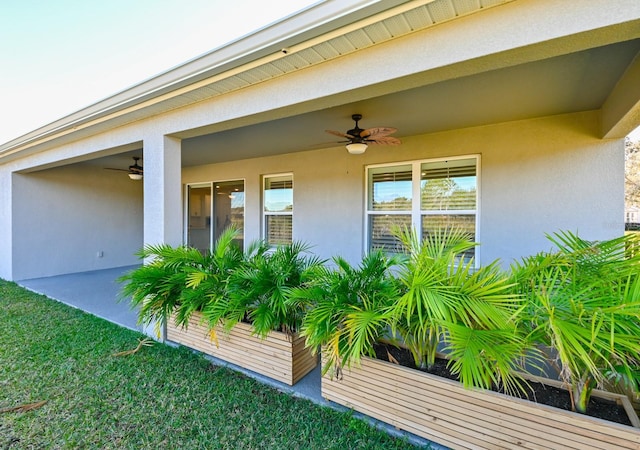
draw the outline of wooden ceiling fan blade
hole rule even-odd
[[[125,172],[129,172],[129,170],[127,169],[115,168],[105,167],[104,170],[118,171]]]
[[[363,130],[359,135],[364,138],[376,139],[377,137],[386,136],[390,134],[394,133],[398,130],[392,127],[374,127]]]
[[[325,132],[326,132],[333,135],[346,138],[349,139],[353,139],[354,137],[354,136],[344,133],[332,130],[325,130]]]
[[[362,119],[362,115],[358,114],[353,114],[352,118],[355,122],[355,127],[349,130],[345,133],[331,130],[324,130],[328,133],[337,136],[343,137],[348,139],[347,143],[356,144],[362,143],[376,145],[398,145],[402,142],[397,138],[388,136],[391,134],[397,132],[397,129],[393,127],[374,127],[362,130],[358,125],[358,121]]]

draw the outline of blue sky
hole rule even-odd
[[[317,2],[319,0],[0,0],[0,144],[22,135],[195,57]]]

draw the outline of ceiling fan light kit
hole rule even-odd
[[[346,147],[347,151],[351,154],[355,155],[362,154],[365,152],[368,147],[368,145],[364,143],[350,143],[346,145]]]
[[[324,131],[334,135],[343,137],[348,139],[346,148],[349,153],[355,155],[364,153],[370,144],[387,145],[398,145],[402,142],[394,137],[388,136],[398,130],[391,127],[377,127],[366,129],[359,128],[358,123],[362,118],[362,114],[353,114],[351,119],[355,121],[355,127],[345,133],[329,130]]]
[[[134,161],[133,165],[129,166],[129,171],[128,175],[131,180],[142,180],[143,178],[143,169],[139,164],[138,166],[138,161],[142,158],[138,157],[133,157]]]

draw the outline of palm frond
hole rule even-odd
[[[552,252],[542,252],[512,266],[513,279],[517,284],[516,290],[527,298],[526,317],[520,322],[528,325],[539,342],[554,349],[561,364],[561,376],[574,390],[573,400],[579,399],[583,407],[587,403],[591,387],[596,383],[604,383],[607,373],[618,367],[629,373],[637,365],[636,358],[640,351],[640,341],[637,337],[640,323],[640,301],[639,262],[638,255],[628,251],[629,247],[637,244],[637,238],[625,236],[603,241],[588,241],[570,232],[561,232],[547,236],[557,249]]]
[[[505,390],[505,392],[513,394],[523,390],[524,383],[516,373],[521,367],[516,363],[524,359],[526,349],[521,338],[515,334],[513,329],[501,329],[481,330],[455,324],[447,324],[443,326],[449,331],[446,336],[444,352],[450,357],[448,365],[452,372],[457,375],[464,386],[490,389],[494,386]]]
[[[310,299],[313,306],[305,315],[302,322],[301,335],[305,336],[308,346],[315,347],[323,344],[324,373],[332,368],[339,372],[342,367],[360,363],[361,355],[371,355],[373,351],[373,344],[386,333],[389,322],[390,307],[399,294],[398,285],[390,274],[390,270],[398,260],[381,252],[369,252],[356,268],[343,258],[335,256],[334,261],[335,269],[320,269],[314,278],[301,290],[293,290],[295,296],[302,296]]]
[[[466,327],[471,330],[499,330],[513,325],[515,314],[522,309],[523,299],[513,292],[513,281],[500,271],[498,261],[476,269],[474,261],[464,257],[476,245],[465,231],[453,228],[432,231],[420,242],[415,231],[406,229],[393,231],[408,250],[409,256],[402,265],[397,275],[404,291],[394,306],[394,317],[398,318],[392,324],[392,331],[401,335],[405,342],[409,342],[415,361],[423,361],[425,357],[430,364],[434,360],[438,343],[442,340],[449,324]]]

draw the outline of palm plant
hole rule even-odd
[[[183,292],[185,288],[187,274],[184,267],[201,262],[203,258],[198,250],[184,246],[174,247],[164,244],[148,245],[135,254],[140,258],[147,261],[144,265],[126,273],[117,280],[124,284],[121,290],[121,298],[130,298],[131,305],[139,308],[138,317],[138,323],[147,325],[154,323],[158,325],[164,323],[180,303]]]
[[[184,246],[173,247],[167,244],[149,245],[137,252],[137,256],[146,261],[144,265],[127,273],[117,280],[124,284],[121,292],[123,297],[130,297],[132,306],[139,307],[138,323],[143,324],[155,323],[158,327],[169,319],[172,314],[176,314],[176,324],[186,326],[192,313],[203,308],[211,299],[223,295],[226,280],[231,272],[238,266],[242,259],[242,253],[232,241],[240,233],[235,227],[230,227],[222,233],[213,250],[205,255],[195,248]]]
[[[413,230],[397,229],[393,232],[406,248],[408,257],[397,275],[405,293],[394,304],[392,330],[400,336],[412,354],[418,367],[429,367],[434,364],[439,344],[444,345],[442,351],[449,355],[449,367],[459,378],[465,387],[474,386],[487,389],[493,385],[501,386],[507,391],[513,391],[522,386],[515,372],[527,349],[527,336],[518,332],[514,318],[522,307],[522,299],[512,293],[508,276],[502,273],[496,261],[476,269],[473,258],[464,257],[476,245],[463,230],[452,228],[433,231],[421,242]]]
[[[390,273],[391,268],[399,263],[398,257],[390,257],[379,251],[374,251],[365,256],[358,267],[354,267],[341,257],[334,257],[335,268],[322,267],[317,270],[314,278],[310,285],[294,291],[294,297],[306,299],[314,306],[304,317],[300,334],[306,338],[307,346],[317,349],[324,345],[323,353],[324,357],[323,374],[332,368],[339,377],[342,366],[350,367],[351,363],[359,364],[362,355],[375,356],[374,344],[387,334],[390,316],[390,309],[399,294],[398,285]]]
[[[295,333],[299,330],[303,316],[307,309],[307,303],[301,299],[290,296],[290,291],[308,282],[315,270],[322,265],[322,261],[315,256],[308,254],[309,246],[300,242],[279,246],[272,252],[264,242],[257,242],[245,256],[244,263],[231,275],[226,291],[226,297],[210,303],[204,308],[203,313],[212,328],[221,323],[229,330],[240,321],[246,320],[251,323],[254,335],[265,339],[270,332],[276,330],[291,334]]]
[[[181,301],[176,310],[175,324],[186,327],[193,312],[198,311],[203,311],[207,305],[222,301],[226,298],[229,280],[232,276],[242,265],[244,261],[244,255],[236,240],[240,234],[240,230],[236,226],[232,225],[223,231],[215,243],[213,249],[205,255],[199,263],[190,265],[185,267],[186,277],[186,283],[182,295]]]
[[[627,250],[638,246],[638,239],[630,235],[599,242],[589,242],[570,232],[560,232],[548,237],[557,248],[556,252],[543,252],[513,264],[512,273],[519,294],[526,296],[527,306],[522,317],[522,324],[547,351],[548,359],[556,365],[561,378],[568,385],[574,411],[585,413],[593,388],[603,383],[609,374],[617,373],[620,379],[635,380],[632,384],[636,387],[640,352],[640,255]]]

